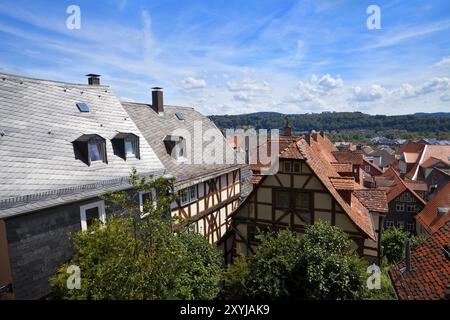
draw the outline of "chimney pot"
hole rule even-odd
[[[164,112],[163,96],[163,92],[161,87],[153,87],[152,90],[152,108],[159,114],[163,114]]]
[[[89,74],[85,75],[88,77],[88,84],[91,86],[100,85],[100,79],[101,75],[95,74]]]

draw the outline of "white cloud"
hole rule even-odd
[[[125,96],[122,96],[118,99],[122,102],[137,102],[133,99]]]
[[[445,102],[450,101],[450,93],[446,92],[448,93],[445,93],[440,96],[440,100]]]
[[[233,96],[233,99],[237,101],[250,102],[255,97],[251,96],[248,92],[240,92]]]
[[[374,101],[381,99],[387,94],[387,90],[383,87],[379,85],[375,84],[374,84],[369,87],[363,88],[362,88],[358,86],[353,89],[354,96],[354,100],[367,102]]]
[[[417,90],[417,94],[420,95],[443,90],[450,88],[450,78],[444,77],[435,77],[423,83],[422,87]]]
[[[440,61],[434,64],[435,67],[441,67],[450,66],[450,56],[446,56],[448,57],[443,57]]]
[[[340,78],[339,76],[336,78],[331,77],[329,74],[325,74],[318,82],[318,86],[324,90],[331,90],[342,87],[343,86],[343,82]]]
[[[397,96],[403,98],[412,98],[417,96],[416,89],[414,86],[408,83],[403,83],[399,89],[393,91],[394,96]]]
[[[203,79],[198,79],[191,77],[187,77],[181,81],[184,89],[188,90],[201,89],[206,87],[207,85],[205,80]]]
[[[238,81],[229,81],[227,84],[228,90],[234,92],[244,91],[257,92],[267,92],[271,91],[271,88],[268,82],[264,81],[260,81],[255,79],[245,78],[245,79]]]

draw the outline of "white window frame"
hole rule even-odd
[[[396,211],[401,212],[405,212],[405,204],[401,203],[397,203],[399,204],[396,204]],[[399,207],[400,206],[404,209],[398,209]]]
[[[412,204],[408,204],[406,207],[406,212],[410,213],[414,213],[416,210],[416,205]],[[410,209],[411,207],[411,211]]]
[[[183,206],[190,204],[196,201],[197,199],[197,189],[198,185],[194,185],[180,190],[180,205]],[[181,196],[181,192],[186,190],[187,194],[187,201],[183,201]],[[194,189],[194,197],[191,197],[191,191],[193,187]]]
[[[139,194],[139,205],[141,214],[141,218],[144,218],[148,216],[150,214],[148,213],[144,213],[144,206],[143,195],[151,193],[152,194],[153,204],[156,208],[157,203],[156,198],[156,192],[153,188],[151,191],[140,191]]]
[[[390,228],[394,226],[394,221],[392,220],[387,220],[386,223],[386,228]]]
[[[403,221],[397,221],[397,223],[396,227],[398,228],[405,229],[405,222]]]
[[[99,219],[102,223],[106,223],[106,215],[104,199],[100,201],[95,202],[81,206],[80,207],[80,212],[81,228],[83,231],[87,231],[88,229],[86,218],[86,211],[90,209],[98,207],[99,209]]]

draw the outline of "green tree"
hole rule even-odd
[[[358,257],[352,248],[351,241],[343,231],[324,222],[319,221],[312,225],[307,227],[305,234],[300,238],[297,234],[286,230],[273,234],[257,236],[260,242],[254,255],[248,258],[240,257],[224,273],[222,277],[224,281],[222,296],[229,299],[244,298],[275,299],[283,298],[320,300],[325,299],[349,299],[378,298],[384,296],[379,292],[370,292],[366,291],[367,270],[368,262]],[[382,288],[383,290],[386,279],[382,277]]]
[[[300,240],[297,234],[287,230],[283,230],[275,234],[259,235],[257,237],[260,242],[255,253],[248,262],[249,271],[246,283],[247,290],[249,298],[270,299],[276,299],[289,296],[288,284],[290,280],[292,271],[299,259],[301,253],[300,248]]]
[[[76,254],[71,261],[61,266],[55,276],[50,279],[55,299],[109,299],[212,299],[217,295],[221,266],[220,255],[217,249],[209,244],[203,237],[189,233],[185,230],[179,230],[176,235],[171,228],[179,221],[171,218],[168,214],[170,205],[174,199],[170,182],[163,178],[153,179],[139,178],[133,169],[130,180],[133,187],[131,191],[110,193],[104,197],[112,213],[104,226],[98,221],[87,230],[71,234]],[[79,266],[81,273],[81,290],[71,290],[67,288],[67,268],[71,265]],[[139,190],[150,192],[157,189],[156,205],[151,200],[144,203],[145,218],[141,218],[141,212],[137,200]]]
[[[220,296],[223,299],[244,299],[248,297],[247,293],[248,289],[246,283],[249,276],[250,271],[248,265],[247,258],[242,255],[238,255],[234,260],[232,264],[228,265],[225,271],[222,272],[221,278],[223,283],[223,287]]]
[[[381,244],[383,249],[383,258],[387,259],[388,265],[399,261],[404,258],[404,246],[406,239],[411,239],[411,248],[412,250],[418,246],[424,240],[424,236],[413,236],[408,232],[401,229],[395,228],[390,228],[382,232]]]
[[[290,291],[293,297],[303,299],[323,300],[348,299],[359,299],[365,284],[363,275],[365,263],[356,255],[351,246],[351,242],[347,235],[342,230],[327,223],[319,221],[313,225],[308,226],[300,246],[301,256],[294,269],[292,279]]]

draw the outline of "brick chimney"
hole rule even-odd
[[[100,79],[101,75],[95,74],[87,74],[86,77],[88,77],[88,84],[91,86],[99,86],[100,84]]]
[[[292,129],[290,124],[289,123],[288,119],[286,119],[286,123],[284,129],[284,136],[291,136],[292,134]]]
[[[163,94],[162,88],[158,87],[153,87],[152,90],[152,107],[158,114],[162,114],[164,113]]]

